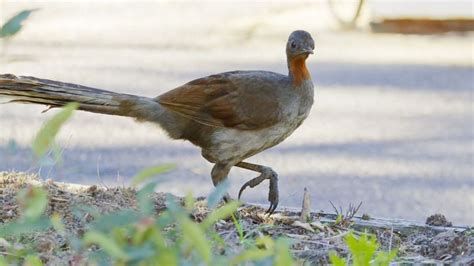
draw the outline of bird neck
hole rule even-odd
[[[288,59],[289,76],[294,86],[300,86],[304,81],[312,79],[311,78],[311,77],[305,62],[308,55],[299,55]]]

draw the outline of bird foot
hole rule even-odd
[[[273,214],[277,207],[279,202],[279,196],[278,183],[278,179],[276,175],[272,175],[269,180],[270,186],[269,185],[269,190],[268,199],[270,203],[269,209],[265,213],[269,215]]]
[[[242,192],[248,187],[252,188],[258,185],[266,179],[269,179],[270,184],[269,189],[268,199],[270,203],[270,208],[264,213],[270,215],[274,212],[277,207],[279,202],[278,181],[278,176],[273,170],[269,169],[268,171],[262,172],[262,174],[248,181],[243,185],[239,191],[238,198],[240,200]]]

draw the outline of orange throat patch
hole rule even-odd
[[[312,79],[311,78],[310,74],[306,66],[305,61],[307,57],[307,55],[300,55],[293,58],[290,61],[290,68],[289,70],[293,79],[293,85],[295,86],[299,86],[306,80]]]

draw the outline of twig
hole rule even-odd
[[[335,212],[335,213],[337,217],[340,213],[333,203],[331,202],[333,201],[329,201]]]
[[[338,224],[342,226],[346,226],[350,224],[351,220],[352,220],[359,210],[362,204],[362,202],[359,203],[359,206],[358,204],[356,208],[351,202],[345,214],[344,213],[341,206],[339,207],[339,211],[336,207],[331,201],[329,201],[333,208],[336,214],[336,217],[340,217],[341,219],[339,223]]]
[[[337,235],[332,236],[324,238],[322,239],[326,240],[338,238],[346,235],[351,231],[346,231]]]
[[[389,242],[389,253],[391,253],[392,243],[393,237],[393,233],[394,229],[393,231],[393,225],[391,228],[391,232]]]
[[[302,208],[300,218],[300,222],[305,223],[307,222],[310,216],[311,202],[309,193],[307,188],[305,186],[304,191],[303,200],[302,204]]]
[[[344,247],[342,247],[332,244],[324,242],[313,240],[305,240],[301,239],[300,241],[307,243],[314,244],[322,245],[325,246],[342,250],[347,251],[348,249]]]

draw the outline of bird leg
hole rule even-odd
[[[226,179],[229,173],[232,166],[225,164],[220,163],[216,163],[212,169],[211,174],[212,180],[215,187],[220,183]],[[227,192],[223,199],[226,203],[227,202],[231,201],[231,197]]]
[[[266,213],[271,214],[274,212],[278,205],[279,200],[278,181],[278,174],[269,167],[253,164],[245,162],[241,162],[235,165],[235,166],[260,173],[260,175],[250,180],[244,184],[241,188],[239,192],[239,200],[242,193],[248,186],[252,188],[258,185],[266,179],[269,179],[269,190],[268,199],[270,203],[270,206]]]

